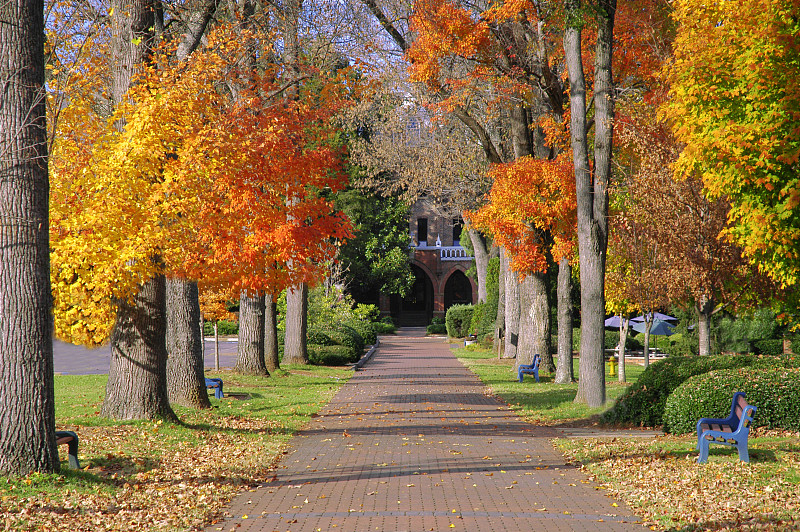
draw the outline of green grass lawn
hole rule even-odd
[[[248,400],[211,398],[212,409],[198,410],[174,407],[182,423],[174,424],[157,421],[117,421],[99,417],[107,375],[55,376],[56,420],[58,430],[74,430],[80,437],[79,457],[83,470],[75,471],[68,468],[66,462],[66,446],[60,446],[62,469],[59,474],[33,474],[17,479],[0,478],[0,521],[7,529],[30,530],[61,529],[84,530],[181,530],[200,528],[224,508],[230,498],[243,488],[266,480],[290,437],[309,422],[316,413],[353,373],[346,367],[285,366],[268,378],[236,375],[230,372],[210,373],[206,376],[223,378],[226,393],[247,394]]]
[[[626,501],[653,530],[702,530],[751,531],[762,530],[781,531],[800,530],[800,435],[778,431],[754,430],[749,438],[750,464],[740,463],[736,449],[712,445],[709,461],[704,465],[696,464],[696,435],[665,435],[649,439],[611,438],[558,439],[553,442],[571,460],[580,464],[583,470],[612,494]],[[573,403],[578,384],[556,385],[550,376],[542,375],[538,384],[529,376],[520,384],[513,370],[514,360],[498,360],[490,351],[472,347],[455,349],[457,356],[489,386],[494,393],[531,422],[539,424],[579,423],[611,406],[626,387],[607,374],[607,406],[593,409]],[[634,382],[645,369],[641,366],[629,364],[626,369],[629,383]],[[578,375],[577,360],[574,374]]]
[[[456,356],[479,377],[495,394],[526,418],[536,423],[562,423],[586,418],[604,411],[607,407],[592,408],[573,402],[577,391],[577,383],[565,384],[553,384],[553,376],[540,371],[540,384],[536,383],[532,375],[525,376],[523,383],[519,383],[514,369],[515,359],[499,359],[489,350],[470,346],[455,349]],[[635,382],[644,370],[643,366],[632,364],[626,364],[627,384],[620,384],[615,376],[606,375],[607,405],[612,405],[614,400],[623,393],[629,383]],[[578,359],[573,359],[574,375],[578,377]]]

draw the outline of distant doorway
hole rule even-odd
[[[461,270],[456,270],[447,280],[444,291],[444,296],[445,310],[456,304],[473,304],[472,290],[472,286],[468,277]]]
[[[391,306],[398,308],[399,312],[398,320],[400,326],[412,327],[427,326],[430,322],[433,312],[434,291],[432,282],[428,276],[422,269],[412,263],[411,268],[415,276],[415,281],[409,294],[401,300],[396,295],[392,298],[397,298],[396,303]]]

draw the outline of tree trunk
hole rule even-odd
[[[586,119],[586,93],[582,59],[580,24],[584,15],[579,0],[566,0],[567,16],[572,22],[564,31],[564,46],[570,85],[571,135],[576,183],[578,244],[581,276],[581,321],[580,376],[576,402],[583,402],[593,407],[603,405],[606,399],[604,359],[604,290],[605,256],[607,243],[608,181],[610,171],[614,106],[611,72],[611,53],[615,0],[600,0],[598,8],[598,30],[595,63],[595,176],[590,173]]]
[[[618,380],[621,384],[626,382],[626,369],[625,365],[626,361],[626,348],[625,348],[630,321],[628,317],[620,315],[620,337],[618,367]]]
[[[166,281],[166,300],[167,314],[166,318],[167,376],[168,396],[170,403],[192,408],[211,408],[204,378],[203,340],[200,321],[201,316],[197,283],[183,279],[171,278]]]
[[[177,422],[177,418],[169,405],[166,376],[167,354],[165,338],[166,329],[165,280],[164,275],[158,275],[142,285],[138,294],[129,301],[118,301],[117,321],[111,336],[111,361],[105,397],[101,411],[103,416],[113,419],[163,419]]]
[[[155,15],[156,11],[155,0],[112,0],[111,5],[113,12],[111,16],[112,29],[111,46],[113,56],[111,93],[115,105],[119,104],[130,87],[132,79],[140,64],[144,63],[151,52],[154,41]],[[122,128],[119,123],[117,127]]]
[[[270,372],[277,370],[280,367],[277,330],[277,306],[271,294],[265,294],[265,301],[264,338],[264,347],[265,365]]]
[[[468,233],[473,246],[477,275],[478,295],[477,302],[487,302],[487,296],[486,278],[489,259],[489,254],[486,247],[486,242],[483,236],[477,231],[473,229],[468,229]]]
[[[114,419],[149,419],[160,418],[177,420],[168,403],[166,379],[166,365],[167,357],[165,336],[166,330],[165,281],[163,276],[158,275],[141,286],[138,294],[130,301],[119,301],[117,311],[117,320],[110,340],[112,357],[102,414]],[[111,47],[114,59],[112,66],[112,100],[116,105],[122,101],[140,64],[146,61],[153,45],[156,7],[152,0],[113,0]],[[116,127],[122,131],[125,123],[117,122]]]
[[[494,339],[494,347],[499,358],[504,358],[504,343],[506,331],[505,318],[505,283],[506,273],[503,266],[503,258],[504,252],[500,248],[501,265],[499,269],[498,290],[498,306],[495,324]]]
[[[703,295],[702,299],[695,304],[695,308],[698,318],[699,356],[707,356],[711,354],[711,346],[710,323],[714,308],[714,302]]]
[[[568,258],[563,258],[559,265],[557,290],[558,350],[555,379],[555,383],[570,383],[574,381],[572,340],[573,342],[573,335],[571,289],[571,267]]]
[[[254,375],[270,375],[265,365],[264,348],[265,344],[264,339],[265,299],[263,295],[258,295],[249,291],[242,291],[240,298],[239,331],[237,363],[234,368],[235,372]]]
[[[56,448],[53,373],[48,207],[49,197],[44,92],[43,3],[36,0],[16,0],[2,3],[0,10],[0,75],[3,81],[3,94],[0,109],[0,386],[4,396],[0,404],[0,476],[23,476],[33,471],[52,472],[59,470],[58,452]]]
[[[535,353],[541,356],[540,368],[551,373],[555,370],[552,359],[550,335],[550,321],[547,289],[546,274],[528,274],[520,283],[520,339],[516,367],[522,364],[531,364]]]
[[[501,266],[505,280],[505,332],[503,358],[516,358],[519,341],[520,301],[520,297],[519,282],[517,274],[510,269],[510,260],[504,251],[501,255]]]
[[[308,298],[308,287],[304,283],[291,287],[287,292],[287,306],[285,340],[283,363],[288,364],[308,364],[307,341],[307,320]]]

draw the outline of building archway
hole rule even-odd
[[[471,281],[460,269],[456,269],[449,277],[445,283],[444,292],[444,303],[445,311],[455,304],[473,304],[473,290]]]
[[[402,299],[396,295],[392,295],[392,315],[396,317],[399,325],[407,327],[423,327],[428,325],[432,320],[434,305],[434,287],[430,277],[421,267],[411,263],[411,269],[415,277],[414,283],[408,295]]]

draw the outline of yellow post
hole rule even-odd
[[[617,364],[616,359],[613,355],[610,357],[609,364],[609,372],[610,376],[616,376],[616,368]]]

